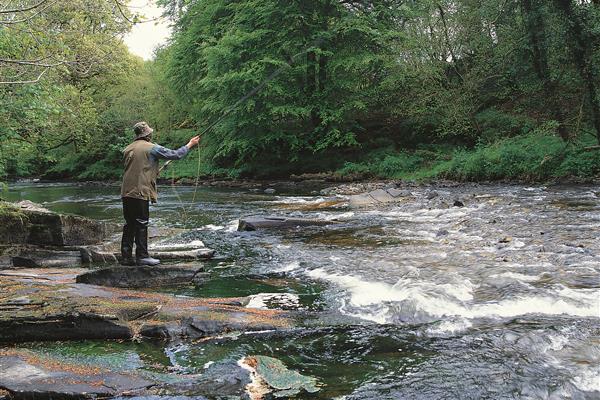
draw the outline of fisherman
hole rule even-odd
[[[190,150],[199,143],[200,136],[196,136],[190,139],[188,143],[176,150],[171,150],[151,142],[153,130],[147,123],[142,121],[135,124],[133,128],[135,140],[124,149],[124,172],[121,193],[125,223],[123,230],[121,246],[121,264],[130,266],[135,265],[147,265],[152,266],[160,264],[160,260],[150,257],[148,251],[149,202],[156,203],[157,199],[157,190],[156,181],[159,171],[159,159],[178,160],[186,156]],[[136,246],[135,261],[132,256],[134,240]]]

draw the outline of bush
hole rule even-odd
[[[439,178],[463,181],[483,181],[506,180],[529,181],[547,181],[559,178],[577,178],[581,180],[592,180],[600,175],[600,151],[585,151],[583,147],[593,145],[593,139],[590,134],[580,144],[566,143],[552,132],[556,129],[555,123],[551,122],[538,127],[531,133],[501,140],[491,144],[481,144],[472,149],[440,147],[430,147],[426,149],[419,149],[412,152],[404,151],[395,152],[389,149],[371,152],[365,159],[358,162],[348,162],[336,172],[346,178],[397,178],[413,180],[425,180]]]

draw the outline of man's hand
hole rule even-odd
[[[198,145],[199,141],[200,141],[200,137],[199,135],[190,139],[186,146],[190,149],[191,149],[197,145]]]

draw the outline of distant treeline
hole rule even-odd
[[[237,107],[204,136],[199,156],[174,164],[167,177],[219,176],[269,178],[333,170],[339,177],[424,179],[437,177],[467,180],[519,179],[542,180],[565,177],[591,179],[600,173],[600,101],[600,2],[556,0],[363,1],[341,0],[158,0],[175,26],[170,43],[157,51],[155,60],[146,63],[128,54],[120,39],[133,22],[144,20],[115,0],[50,2],[42,8],[27,9],[40,1],[21,0],[11,13],[0,13],[0,173],[6,177],[35,175],[54,178],[117,179],[121,171],[120,150],[131,138],[130,126],[137,120],[146,120],[156,128],[158,142],[172,146],[184,144],[189,135],[208,126],[236,103]],[[260,90],[245,102],[238,101],[258,86]]]

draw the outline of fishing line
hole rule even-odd
[[[293,65],[298,57],[306,53],[312,48],[322,43],[323,38],[318,38],[313,41],[302,51],[292,56],[281,66],[264,79],[264,80],[239,99],[231,106],[218,118],[212,122],[197,135],[201,137],[210,131],[227,117],[241,105],[253,97],[265,87],[269,83],[279,76],[286,68]],[[200,152],[198,149],[198,161],[194,192],[191,206],[195,202],[197,190],[199,183],[201,160]],[[172,181],[172,187],[184,210],[184,215],[187,215],[184,205],[176,189],[175,190],[174,178]],[[159,174],[173,161],[169,159],[159,170]]]

